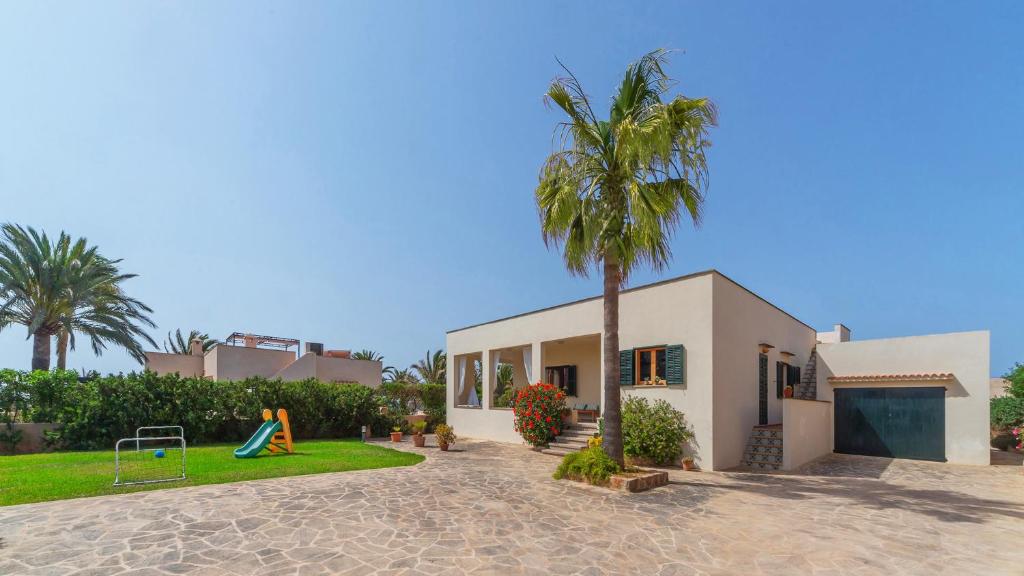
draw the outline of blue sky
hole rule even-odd
[[[448,329],[600,293],[600,279],[571,278],[540,238],[532,193],[559,115],[543,105],[542,94],[558,71],[556,56],[572,68],[602,109],[626,64],[656,46],[679,49],[669,70],[682,93],[714,99],[721,111],[710,160],[711,184],[703,227],[682,226],[673,241],[675,256],[668,271],[635,273],[633,284],[715,267],[820,330],[842,321],[860,338],[991,329],[993,374],[1024,360],[1022,288],[1024,133],[1024,10],[1017,3],[666,3],[518,2],[92,3],[8,2],[0,7],[0,219],[86,237],[139,276],[127,288],[155,309],[158,341],[172,328],[199,328],[219,338],[237,329],[381,351],[389,364],[406,365],[442,345]],[[32,347],[20,326],[0,332],[0,366],[28,368]],[[119,350],[95,359],[84,345],[70,358],[70,367],[117,371],[138,366]]]

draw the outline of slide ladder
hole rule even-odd
[[[271,409],[264,409],[262,413],[264,422],[248,441],[241,447],[234,451],[234,457],[239,458],[250,458],[258,456],[264,448],[273,453],[293,453],[293,445],[287,411],[281,407],[277,412],[277,421],[274,421]]]

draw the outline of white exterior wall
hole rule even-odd
[[[803,369],[816,342],[816,331],[812,329],[726,278],[715,274],[714,291],[714,454],[713,469],[725,469],[738,466],[751,431],[758,423],[759,401],[759,344],[765,343],[775,347],[768,351],[768,424],[777,424],[783,421],[782,401],[776,394],[776,362],[782,360]],[[796,354],[787,360],[780,354],[784,351]]]
[[[784,426],[783,431],[783,470],[792,470],[817,458],[831,453],[833,449],[833,406],[830,402],[789,398],[783,401]]]
[[[833,386],[828,383],[828,376],[840,376],[892,374],[952,373],[956,380],[951,384],[946,384],[945,421],[945,445],[947,461],[953,463],[989,465],[989,332],[977,331],[912,337],[857,341],[818,345],[817,385],[819,399],[833,401]],[[915,383],[900,382],[889,384],[874,384],[874,386],[904,387],[911,386],[937,386],[927,382]],[[844,386],[855,388],[869,387],[863,384],[850,384]]]

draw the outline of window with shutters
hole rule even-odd
[[[683,345],[660,345],[620,351],[620,386],[652,386],[685,385],[686,381],[685,374],[686,353]]]
[[[634,370],[637,385],[666,385],[666,347],[635,349]]]
[[[553,366],[545,368],[545,382],[556,386],[564,392],[568,396],[577,397],[577,386],[576,365],[564,365],[562,366]]]

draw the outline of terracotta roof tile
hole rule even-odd
[[[906,382],[937,381],[950,381],[954,379],[953,373],[909,373],[907,374],[876,374],[832,376],[828,377],[828,381],[833,384],[837,383],[866,382],[864,383],[877,382]]]

